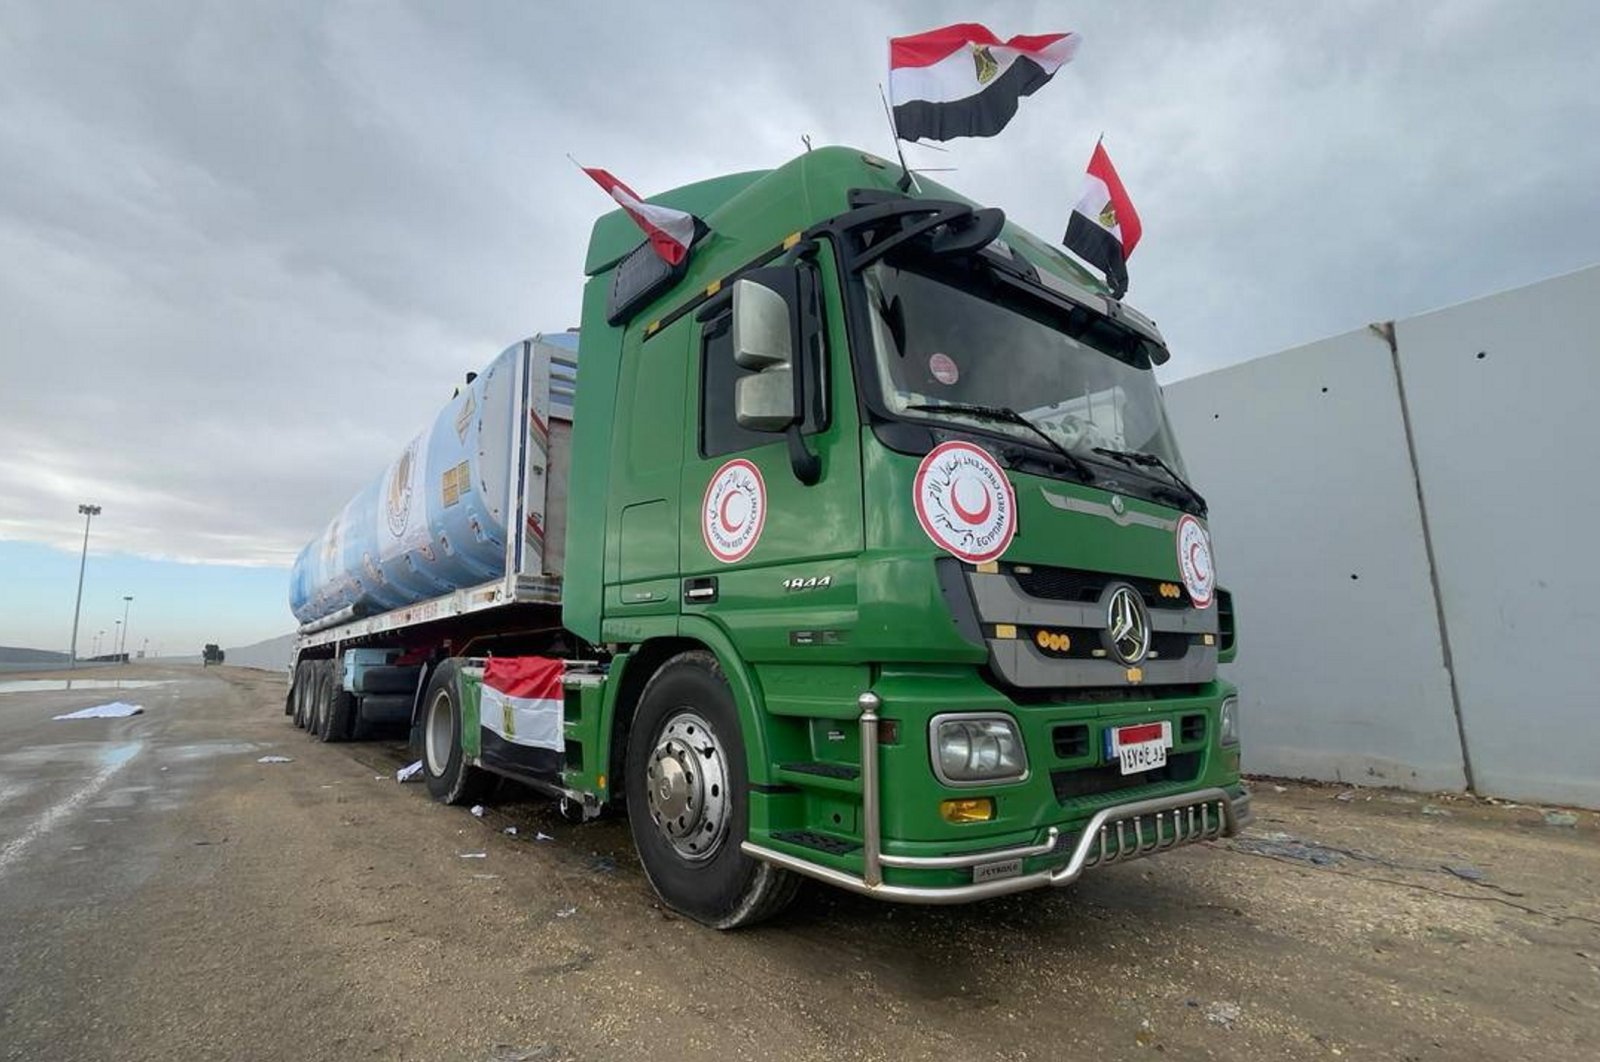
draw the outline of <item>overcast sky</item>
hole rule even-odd
[[[284,565],[434,412],[458,379],[524,334],[576,325],[586,231],[609,203],[563,156],[609,168],[645,195],[719,173],[775,166],[801,150],[800,136],[891,152],[878,94],[889,36],[980,18],[1002,36],[1072,29],[1085,37],[1079,53],[997,139],[955,141],[947,154],[908,148],[913,163],[958,168],[937,178],[1058,240],[1085,161],[1100,131],[1145,222],[1128,299],[1159,321],[1175,352],[1168,378],[1200,372],[1380,320],[1414,313],[1600,262],[1600,24],[1590,3],[866,3],[298,3],[0,2],[0,644],[65,645],[72,585],[7,594],[31,543],[77,552],[80,500],[102,504],[94,551],[188,564],[181,577],[224,585],[238,565]],[[264,600],[237,622],[239,640],[289,629],[284,603]],[[175,609],[170,636],[214,640],[204,622],[183,627]]]

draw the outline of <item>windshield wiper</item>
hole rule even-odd
[[[1014,409],[1005,407],[958,403],[919,403],[907,405],[905,409],[912,411],[947,412],[986,418],[1019,425],[1028,428],[1060,455],[1085,483],[1091,482],[1096,478],[1091,466],[1075,455],[1035,423]]]
[[[1179,487],[1202,513],[1207,510],[1207,504],[1204,498],[1163,459],[1158,454],[1135,451],[1118,450],[1102,447],[1093,447],[1094,452],[1124,461],[1133,465],[1147,467],[1158,467]]]

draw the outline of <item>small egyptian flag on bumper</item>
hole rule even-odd
[[[1077,33],[1021,35],[1002,41],[980,24],[958,24],[890,41],[890,95],[897,136],[907,140],[925,139],[943,141],[958,137],[986,137],[998,134],[1017,111],[1020,99],[1037,91],[1075,54],[1081,39]]]
[[[1126,264],[1140,238],[1142,230],[1139,218],[1102,144],[1097,144],[1088,166],[1083,191],[1071,214],[1063,242],[1068,249],[1104,272],[1113,298],[1121,299],[1128,286]]]

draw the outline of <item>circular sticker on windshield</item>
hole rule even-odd
[[[746,459],[735,459],[724,464],[712,477],[704,495],[701,514],[703,540],[709,552],[719,561],[731,563],[741,560],[755,547],[762,533],[766,512],[766,498],[764,482],[758,469]]]
[[[1209,534],[1197,518],[1185,513],[1178,521],[1176,529],[1176,541],[1179,567],[1183,582],[1196,608],[1204,609],[1212,603],[1215,586],[1215,575]]]
[[[931,375],[937,382],[947,385],[954,385],[959,379],[959,370],[954,360],[946,354],[940,352],[932,355],[929,360],[928,365]]]
[[[974,444],[953,441],[941,444],[928,453],[919,466],[914,483],[914,506],[920,525],[934,543],[962,560],[978,564],[998,558],[1009,547],[1016,529],[1016,500],[1012,485],[1001,468],[988,453]]]

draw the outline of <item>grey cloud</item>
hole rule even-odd
[[[81,4],[40,2],[0,11],[0,528],[0,536],[75,545],[75,503],[93,497],[108,506],[96,540],[109,547],[194,560],[282,564],[435,410],[458,378],[525,333],[576,324],[586,231],[609,204],[564,158],[606,166],[645,194],[717,173],[776,165],[800,150],[800,136],[891,152],[876,86],[884,77],[885,37],[979,15],[1001,34],[1079,29],[1085,48],[999,139],[906,150],[914,164],[957,169],[933,176],[1058,239],[1094,136],[1102,129],[1146,224],[1132,267],[1132,300],[1162,322],[1180,375],[1578,267],[1599,258],[1600,105],[1590,88],[1597,33],[1586,4],[1438,4],[1254,5],[853,4]]]

